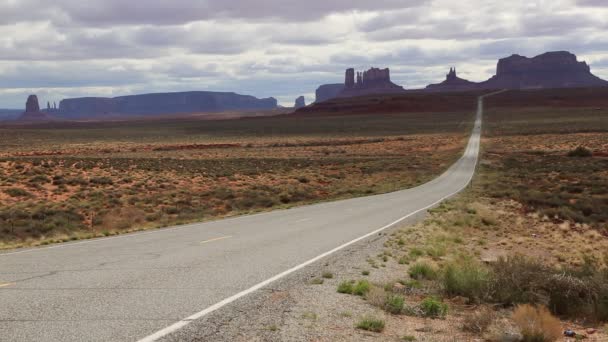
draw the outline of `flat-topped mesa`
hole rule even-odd
[[[71,119],[82,118],[98,118],[132,116],[153,116],[206,113],[217,113],[229,111],[271,110],[277,108],[277,100],[273,98],[265,98],[261,99],[246,95],[242,95],[230,92],[192,91],[188,92],[142,94],[109,98],[98,98],[90,97],[86,98],[64,99],[59,103],[59,112],[62,117]]]
[[[374,68],[361,72],[357,72],[352,68],[348,68],[345,73],[345,82],[344,89],[336,97],[349,97],[373,94],[392,93],[399,93],[404,92],[404,88],[391,82],[390,75],[390,69],[386,68],[384,69]]]
[[[578,62],[577,57],[573,54],[563,51],[548,52],[532,58],[529,58],[515,54],[506,58],[500,59],[497,66],[497,76],[503,76],[513,74],[517,74],[541,72],[557,73],[560,72],[590,73],[590,68],[586,62]]]
[[[345,89],[345,84],[337,83],[335,84],[326,84],[319,86],[316,90],[315,95],[315,103],[320,103],[337,97],[339,93]]]
[[[364,86],[369,85],[375,83],[391,82],[390,79],[390,69],[386,68],[387,69],[372,68],[367,71],[363,71],[362,84]]]
[[[608,82],[601,79],[592,74],[587,63],[578,61],[576,55],[566,51],[557,51],[542,54],[532,58],[521,56],[516,54],[499,60],[495,76],[484,82],[476,83],[459,78],[456,74],[456,68],[451,68],[444,82],[427,86],[426,91],[460,91],[486,89],[541,89],[608,86]]]
[[[482,87],[487,88],[507,88],[511,89],[542,88],[584,87],[597,86],[608,86],[608,82],[597,77],[591,73],[589,65],[585,62],[579,62],[575,54],[565,51],[556,51],[542,54],[532,58],[521,56],[516,54],[499,60],[496,75],[491,78],[487,81],[482,83]]]

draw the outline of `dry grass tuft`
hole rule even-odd
[[[385,304],[387,297],[387,293],[382,287],[376,286],[371,286],[371,287],[365,296],[365,298],[367,302],[374,306],[382,308]]]
[[[112,230],[118,229],[119,230],[124,230],[130,228],[134,226],[143,224],[145,221],[145,212],[137,208],[131,207],[125,207],[112,210],[102,218],[102,223],[101,227],[105,229]]]
[[[496,319],[496,313],[492,310],[486,307],[482,307],[466,315],[464,319],[463,326],[463,330],[474,333],[478,334],[485,333],[488,329],[493,323]]]
[[[534,306],[527,304],[517,306],[513,314],[513,319],[521,331],[524,342],[553,342],[562,336],[561,322],[549,312],[547,308],[543,306]]]

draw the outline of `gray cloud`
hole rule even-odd
[[[27,63],[13,64],[10,67],[0,71],[0,88],[47,88],[65,87],[120,86],[136,83],[145,82],[151,78],[145,74],[127,65],[118,67],[109,63],[89,63],[71,62],[66,64],[58,65],[46,62],[25,62]]]
[[[577,3],[578,5],[582,6],[601,7],[608,7],[608,3],[605,2],[607,1],[601,0],[578,0]]]
[[[456,66],[462,75],[473,80],[482,80],[494,74],[497,59],[516,53],[532,56],[550,50],[569,50],[588,60],[599,76],[607,77],[608,43],[604,33],[608,27],[608,6],[604,1],[580,0],[529,1],[433,0],[426,1],[404,0],[310,0],[305,2],[298,0],[119,0],[55,0],[0,0],[0,107],[21,107],[28,92],[37,92],[44,98],[58,99],[67,96],[132,94],[142,92],[194,90],[230,90],[263,97],[274,96],[290,104],[297,95],[312,94],[319,84],[342,81],[345,68],[390,67],[395,81],[410,88],[440,81],[450,66]]]
[[[131,1],[117,0],[57,0],[52,3],[42,0],[6,1],[0,2],[0,10],[3,14],[0,24],[34,20],[44,18],[48,20],[65,22],[66,18],[74,22],[94,26],[138,24],[168,25],[181,24],[202,20],[235,18],[244,19],[276,19],[290,21],[313,21],[334,13],[354,11],[366,11],[401,8],[420,5],[429,2],[425,0],[378,0],[371,2],[367,0],[312,0],[304,2],[297,0],[262,0],[258,1],[244,0],[219,1],[215,0],[174,0],[170,1],[160,0]]]
[[[398,11],[383,12],[359,24],[359,29],[367,34],[371,40],[390,41],[412,39],[468,40],[475,39],[501,39],[522,37],[559,36],[565,33],[583,32],[589,29],[596,30],[608,27],[608,20],[601,16],[597,16],[591,11],[559,11],[554,7],[546,6],[530,6],[534,3],[505,2],[492,0],[480,3],[471,1],[449,11],[445,10],[445,15],[438,16],[428,15],[428,8],[410,8]],[[466,6],[471,3],[475,6]]]

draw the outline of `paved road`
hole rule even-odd
[[[480,99],[477,120],[467,148],[462,158],[437,179],[416,188],[382,195],[340,201],[137,234],[0,254],[0,341],[153,341],[203,315],[245,295],[276,279],[318,260],[328,253],[376,233],[415,213],[423,211],[466,187],[474,173],[478,157],[483,99]]]

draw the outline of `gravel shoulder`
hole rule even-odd
[[[354,300],[351,296],[337,293],[336,289],[339,283],[346,279],[358,279],[365,278],[374,283],[384,283],[392,280],[395,274],[405,274],[405,268],[392,259],[375,269],[367,261],[381,253],[392,232],[420,221],[426,217],[426,213],[420,213],[400,225],[351,246],[326,258],[251,295],[241,299],[191,324],[161,341],[354,341],[377,341],[380,335],[355,329],[356,321],[369,313],[381,317],[387,315],[381,310],[369,305],[362,300]],[[382,340],[399,340],[400,331],[387,330],[381,335]],[[369,276],[362,276],[362,271],[370,271]],[[329,279],[323,278],[323,274],[333,276]],[[422,329],[425,323],[421,321],[418,325]],[[322,279],[323,284],[315,284]],[[444,323],[449,326],[449,320]]]

